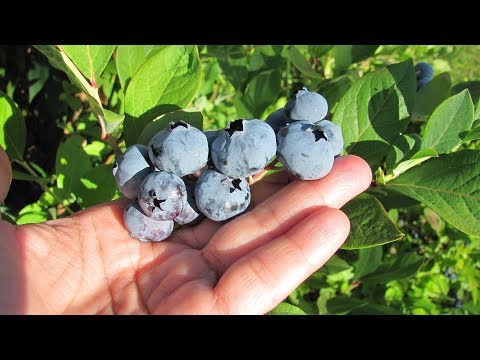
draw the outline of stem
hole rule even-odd
[[[71,215],[75,214],[74,213],[69,207],[68,205],[64,205],[62,199],[58,198],[59,197],[46,186],[46,185],[38,183],[41,187],[44,192],[48,192],[58,203],[65,207],[65,210]],[[31,175],[35,177],[39,177],[38,175],[30,166],[25,160],[13,160],[20,165]]]
[[[110,145],[116,156],[118,156],[122,154],[122,152],[117,143],[113,137],[109,135],[108,134],[105,138],[105,142],[106,142]]]

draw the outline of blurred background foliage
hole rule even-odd
[[[273,313],[342,314],[479,314],[480,254],[480,239],[465,234],[448,225],[432,210],[416,202],[399,203],[389,209],[388,214],[406,236],[400,241],[372,248],[349,251],[340,249],[331,260],[296,289]],[[100,140],[101,130],[89,107],[86,96],[70,82],[64,73],[52,67],[44,56],[32,46],[0,46],[0,90],[15,101],[25,120],[27,138],[23,158],[13,161],[14,179],[5,203],[1,208],[3,218],[18,224],[39,222],[64,216],[84,208],[119,196],[111,171],[117,145]],[[199,108],[203,115],[204,130],[223,128],[229,122],[240,117],[265,119],[267,115],[285,104],[291,92],[304,86],[325,96],[329,103],[331,117],[340,98],[355,80],[378,68],[410,58],[416,63],[422,61],[432,64],[436,75],[446,72],[451,85],[450,96],[468,87],[475,105],[480,101],[480,46],[448,45],[356,46],[342,45],[259,46],[245,45],[219,46],[198,46],[202,69],[202,81],[191,106]],[[124,110],[124,92],[115,61],[115,53],[97,80],[102,106],[121,115]],[[420,134],[426,120],[420,111],[409,127]],[[479,140],[462,143],[461,148],[480,149]],[[116,140],[120,150],[125,150],[125,142],[119,130]]]

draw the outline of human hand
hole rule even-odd
[[[101,314],[264,314],[273,308],[310,275],[317,270],[332,256],[345,240],[349,232],[349,219],[338,209],[369,186],[372,177],[370,168],[361,158],[349,155],[337,158],[331,172],[323,179],[312,181],[291,180],[284,172],[266,178],[252,185],[252,210],[225,224],[205,219],[197,226],[178,229],[167,240],[157,243],[142,243],[130,237],[123,224],[123,211],[129,200],[122,199],[92,207],[69,217],[43,223],[16,226],[0,221],[0,313]]]

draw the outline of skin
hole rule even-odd
[[[263,179],[252,186],[253,210],[225,224],[217,223],[205,218],[199,225],[175,231],[168,240],[157,243],[142,243],[130,237],[122,222],[122,213],[129,200],[122,199],[92,207],[69,217],[43,223],[16,226],[0,221],[0,313],[85,314],[263,314],[271,310],[303,281],[326,262],[343,243],[349,233],[349,220],[338,208],[370,186],[371,170],[363,160],[355,156],[338,157],[330,174],[318,181],[302,181],[290,179],[286,173],[280,173]],[[2,178],[2,184],[9,182]]]

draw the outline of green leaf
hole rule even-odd
[[[147,145],[155,134],[162,130],[171,122],[176,122],[182,120],[195,127],[202,130],[203,126],[203,117],[201,113],[198,108],[188,108],[184,109],[171,112],[161,115],[148,123],[139,136],[136,143],[141,144]]]
[[[162,49],[142,65],[140,67],[132,78],[127,88],[125,96],[125,113],[135,117],[139,116],[158,105],[165,104],[171,104],[183,107],[187,105],[193,98],[200,84],[201,74],[201,69],[198,51],[196,46],[167,46]]]
[[[90,107],[102,129],[101,136],[103,140],[106,136],[116,130],[124,118],[124,115],[119,115],[103,108],[98,92],[98,88],[91,85],[84,77],[81,72],[63,50],[64,49],[58,46],[42,45],[36,45],[35,47],[46,56],[52,66],[66,73],[71,82],[80,89],[84,91],[87,97]]]
[[[113,164],[108,165],[100,165],[90,169],[80,177],[80,181],[75,183],[74,193],[77,195],[77,201],[85,208],[113,199],[117,193],[117,188],[114,176],[112,175]]]
[[[48,216],[47,212],[43,211],[41,212],[36,212],[26,213],[22,215],[17,218],[16,223],[18,225],[31,224],[36,223],[40,223],[48,220]]]
[[[408,160],[401,162],[397,167],[393,169],[393,176],[397,176],[411,168],[418,165],[423,162],[433,157],[438,157],[439,155],[435,150],[431,149],[421,149],[416,153]],[[388,177],[385,177],[386,182]]]
[[[259,119],[266,108],[275,102],[280,92],[281,73],[277,70],[269,70],[261,73],[254,77],[248,84],[244,94],[237,92],[234,102],[237,113],[237,117],[242,118],[255,118]]]
[[[409,170],[384,185],[386,187],[424,203],[450,224],[462,231],[471,235],[480,236],[480,151],[472,150],[463,150],[453,153],[444,155],[425,161],[421,166],[417,166]]]
[[[35,61],[32,67],[28,70],[27,77],[29,81],[28,95],[29,99],[30,104],[37,94],[42,90],[46,83],[49,77],[49,67],[42,65]]]
[[[125,89],[129,82],[136,72],[145,61],[167,46],[164,45],[147,46],[135,45],[119,45],[117,49],[116,58],[116,62],[117,70],[120,82],[122,88]]]
[[[323,95],[328,102],[329,108],[329,112],[334,113],[337,104],[351,85],[352,85],[353,81],[351,77],[347,75],[341,75],[331,80],[323,82],[318,89],[317,92]]]
[[[12,170],[12,176],[14,180],[27,181],[34,181],[42,185],[46,185],[52,181],[52,177],[43,177],[33,176],[16,170]]]
[[[103,119],[104,121],[106,134],[110,134],[114,132],[122,123],[125,117],[126,116],[118,114],[106,109],[102,109],[103,111]]]
[[[421,146],[421,137],[417,134],[405,134],[396,138],[389,149],[386,156],[386,166],[387,170],[391,170],[398,164],[403,161],[410,159],[414,154],[420,150]]]
[[[297,307],[291,304],[284,302],[282,302],[273,309],[267,314],[272,315],[307,315],[304,311]]]
[[[477,123],[480,119],[480,99],[477,104],[475,113],[474,118],[474,119],[478,126],[479,124]]]
[[[333,49],[332,54],[335,61],[335,72],[337,75],[343,72],[351,65],[353,60],[352,57],[352,45],[336,45]]]
[[[355,63],[363,60],[369,58],[369,57],[374,55],[378,47],[378,45],[353,45],[352,48],[352,62]]]
[[[437,107],[451,95],[451,81],[448,73],[442,73],[435,77],[417,92],[416,97],[415,106],[413,112],[414,116],[421,117],[430,116]]]
[[[422,139],[422,147],[436,150],[440,154],[448,152],[461,143],[463,138],[472,127],[473,119],[473,103],[468,90],[464,91],[445,100],[433,113],[425,127]]]
[[[398,310],[384,305],[368,303],[364,306],[358,307],[354,309],[353,309],[347,314],[350,315],[401,315],[401,312]]]
[[[378,247],[367,248],[359,250],[359,259],[354,263],[355,269],[355,275],[353,280],[358,280],[367,275],[373,272],[381,265],[382,261],[383,251],[381,246],[376,246]]]
[[[388,264],[384,263],[378,267],[376,271],[363,277],[363,282],[376,283],[385,283],[391,281],[404,279],[414,275],[423,264],[425,258],[414,253],[406,253],[398,256],[392,263]]]
[[[384,208],[388,210],[393,208],[408,207],[418,205],[419,203],[418,201],[407,196],[401,194],[380,184],[378,184],[374,187],[370,187],[366,192],[376,197],[380,201]]]
[[[467,142],[480,139],[480,126],[477,126],[469,131],[467,135],[463,138],[463,142]]]
[[[320,57],[325,54],[334,47],[332,46],[334,45],[310,45],[309,44],[308,49],[312,57],[316,57],[316,58]]]
[[[61,45],[61,47],[66,54],[85,77],[93,84],[97,78],[99,78],[102,72],[108,63],[112,55],[116,45]]]
[[[354,297],[349,297],[343,294],[330,299],[326,303],[328,314],[346,314],[353,310],[367,305],[368,301],[359,299]]]
[[[337,255],[335,254],[324,264],[324,268],[328,271],[327,272],[331,274],[339,272],[345,270],[349,269],[351,266],[344,260]]]
[[[163,48],[141,65],[131,80],[127,88],[125,96],[125,112],[128,116],[124,124],[124,128],[127,144],[133,144],[140,134],[147,121],[138,121],[140,116],[158,107],[170,106],[185,107],[193,98],[200,84],[201,70],[197,46],[168,46]]]
[[[147,111],[138,118],[126,115],[124,123],[124,130],[125,140],[127,147],[136,144],[139,136],[144,129],[147,125],[149,123],[160,116],[167,113],[176,111],[181,109],[176,105],[171,105],[168,104],[164,105],[159,105]]]
[[[84,148],[85,153],[86,153],[91,157],[93,161],[102,161],[104,156],[106,156],[110,150],[107,146],[105,142],[94,140]]]
[[[359,195],[342,207],[342,211],[348,216],[351,224],[351,228],[350,233],[346,241],[342,246],[343,249],[354,249],[365,248],[380,245],[399,240],[404,236],[392,221],[379,201],[374,196],[364,193]]]
[[[361,156],[375,169],[380,163],[386,154],[391,144],[407,127],[414,102],[416,90],[416,79],[412,61],[408,60],[401,63],[391,65],[368,74],[356,81],[347,91],[338,104],[332,121],[341,127],[347,152]]]
[[[48,215],[46,211],[37,203],[34,203],[27,205],[19,211],[19,216],[16,221],[16,224],[20,225],[32,223],[37,223],[42,222],[48,220]]]
[[[463,82],[455,85],[452,89],[452,94],[457,94],[465,90],[466,89],[468,89],[474,103],[478,102],[480,99],[480,81],[466,81],[468,82]]]
[[[295,67],[304,75],[311,78],[318,79],[323,79],[322,75],[313,70],[312,66],[308,62],[303,54],[294,46],[290,46],[287,55],[290,60]]]
[[[75,188],[77,188],[81,178],[85,173],[91,169],[92,165],[89,157],[82,146],[83,138],[77,135],[70,138],[64,143],[59,146],[56,157],[56,173],[58,174],[57,181],[57,186],[61,191],[63,199],[69,198],[74,191]]]
[[[19,160],[23,158],[23,156],[26,140],[26,130],[25,121],[18,107],[13,100],[9,98],[6,94],[0,91],[0,144],[4,149],[9,157],[13,160],[15,159]]]

